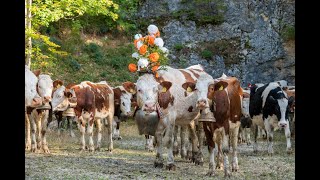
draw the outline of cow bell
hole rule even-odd
[[[65,116],[63,117],[68,116],[75,116],[75,113],[74,108],[67,108],[67,110],[65,110],[62,114],[62,116]]]
[[[216,120],[213,114],[209,109],[210,108],[205,108],[207,109],[202,110],[200,114],[200,116],[198,120],[199,121],[201,122],[202,121],[216,122]]]

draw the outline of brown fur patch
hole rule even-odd
[[[65,87],[68,89],[69,89],[74,86],[78,84],[75,83],[70,83]]]
[[[243,92],[243,98],[250,98],[250,94],[246,92]]]
[[[158,100],[159,106],[163,108],[164,109],[168,108],[169,102],[172,106],[174,102],[174,98],[171,94],[170,91],[165,91],[167,92],[160,92],[158,96]]]
[[[134,83],[127,81],[128,82],[124,82],[122,85],[126,91],[132,93],[132,91],[134,91],[133,94],[136,92],[136,85]]]
[[[192,112],[193,108],[193,106],[190,106],[188,109],[189,112]]]
[[[164,81],[160,83],[161,86],[166,88],[167,92],[169,90],[172,85],[172,82],[166,81]]]
[[[179,70],[184,76],[186,80],[186,82],[191,82],[195,83],[195,81],[188,72],[184,71],[186,70],[179,69]]]
[[[39,69],[32,72],[34,73],[36,77],[40,77],[39,76],[41,72],[41,70]]]
[[[110,105],[109,104],[109,95],[113,93],[112,89],[106,84],[96,84],[88,82],[86,83],[91,87],[91,91],[92,91],[94,95],[95,107],[99,111],[101,111],[104,106],[106,110],[108,110]],[[97,91],[100,90],[100,92]]]
[[[114,95],[114,97],[115,105],[119,105],[120,103],[120,97],[122,93],[120,89],[121,88],[115,88],[113,89]]]
[[[189,69],[197,79],[198,79],[200,75],[194,71],[196,69]]]
[[[53,82],[53,88],[56,89],[58,85],[62,86],[63,85],[63,81],[61,80],[56,80],[54,81]]]

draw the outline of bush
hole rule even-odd
[[[66,59],[68,65],[70,66],[72,70],[77,71],[81,69],[81,65],[77,62],[78,61],[70,56]]]
[[[175,44],[174,47],[175,50],[178,51],[182,50],[184,47],[183,45],[179,43],[180,44]]]
[[[212,59],[210,58],[214,55],[213,54],[212,52],[208,50],[205,50],[201,52],[201,56],[206,59]]]
[[[291,40],[295,40],[295,27],[293,26],[285,26],[287,27],[283,28],[282,32],[281,35],[282,33],[282,38],[286,41]]]

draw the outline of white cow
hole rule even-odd
[[[162,146],[164,145],[162,140],[164,136],[168,138],[167,146],[168,150],[167,169],[171,170],[175,170],[175,167],[173,155],[173,140],[174,126],[178,125],[186,127],[197,117],[199,111],[197,110],[195,106],[197,98],[194,96],[188,96],[182,86],[184,83],[191,82],[195,82],[199,76],[201,74],[205,73],[203,69],[200,65],[198,65],[188,69],[176,69],[166,66],[166,70],[158,70],[159,77],[156,77],[152,74],[144,74],[140,76],[136,84],[137,88],[137,103],[140,109],[146,115],[156,111],[159,114],[160,120],[155,132],[155,141],[157,153],[155,162],[154,163],[155,167],[162,167],[163,165]],[[192,137],[194,148],[194,154],[201,154],[198,148],[198,139],[196,135]],[[198,160],[203,162],[203,157],[199,157]]]

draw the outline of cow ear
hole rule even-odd
[[[196,84],[192,82],[187,82],[183,84],[182,83],[182,87],[188,92],[193,92],[195,89]]]
[[[33,72],[37,78],[40,74],[41,72],[41,70],[40,69],[34,71]]]
[[[126,91],[131,93],[134,94],[136,93],[136,85],[134,83],[127,81],[128,82],[124,82],[122,85]]]
[[[55,80],[53,83],[53,88],[56,89],[63,85],[63,81],[59,80]]]
[[[226,88],[228,85],[228,83],[223,81],[220,81],[214,84],[214,91],[222,90]]]
[[[159,88],[160,92],[167,92],[170,88],[172,85],[172,83],[168,81],[164,81],[160,83]]]
[[[291,106],[292,105],[294,101],[294,97],[292,96],[290,96],[288,100],[288,105]]]
[[[271,103],[276,104],[277,102],[277,100],[272,97],[274,96],[269,96],[268,99]]]

